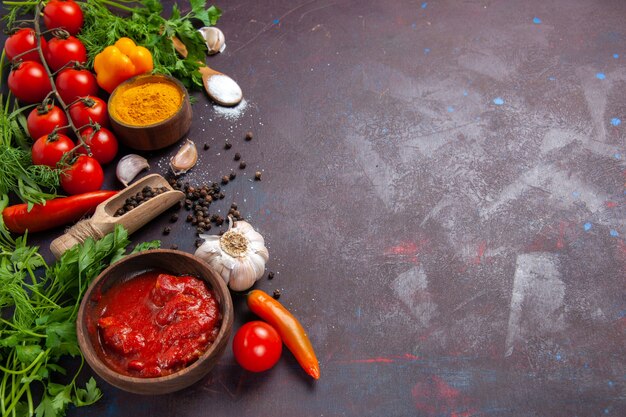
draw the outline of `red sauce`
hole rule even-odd
[[[150,271],[115,286],[102,295],[94,311],[97,324],[98,333],[104,357],[110,367],[123,374],[139,377],[155,377],[167,375],[177,371],[191,363],[201,356],[215,339],[219,331],[220,320],[219,307],[215,295],[202,280],[189,276],[176,276]]]

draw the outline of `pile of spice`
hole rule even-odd
[[[145,126],[157,123],[167,119],[175,114],[181,106],[183,99],[183,94],[175,84],[167,82],[147,82],[123,86],[114,93],[112,102],[109,110],[116,119],[128,125],[139,126]]]
[[[183,203],[184,208],[191,212],[186,218],[186,221],[191,223],[196,229],[197,234],[204,233],[211,229],[212,225],[219,226],[224,224],[225,218],[217,214],[210,214],[209,209],[210,205],[215,201],[224,199],[225,195],[218,183],[211,183],[195,187],[186,182],[173,178],[168,181],[172,187],[185,193],[185,199]],[[232,203],[229,210],[228,215],[233,217],[234,220],[242,220],[241,214],[236,203]]]
[[[123,206],[116,211],[114,215],[116,217],[122,216],[136,207],[152,198],[169,190],[167,187],[163,187],[153,188],[149,186],[146,186],[137,194],[126,199]]]

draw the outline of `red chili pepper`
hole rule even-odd
[[[278,332],[286,346],[293,354],[303,369],[311,376],[315,379],[319,379],[320,375],[319,364],[310,341],[304,329],[297,319],[280,303],[268,294],[260,290],[252,290],[247,297],[247,302],[250,310],[274,327]]]
[[[2,213],[3,219],[7,229],[14,233],[35,232],[46,230],[74,222],[80,219],[85,215],[93,213],[98,205],[102,202],[115,195],[118,191],[111,191],[101,190],[68,197],[59,198],[47,201],[45,205],[35,204],[29,212],[27,204],[19,204],[5,208]]]

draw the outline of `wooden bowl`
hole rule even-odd
[[[80,347],[88,364],[102,379],[123,390],[134,393],[152,395],[174,392],[190,386],[205,376],[215,365],[223,353],[229,340],[233,322],[233,305],[229,290],[221,277],[199,258],[181,251],[159,249],[128,256],[105,269],[92,283],[87,290],[81,303],[77,320],[77,336]],[[103,358],[104,354],[99,344],[96,316],[92,313],[100,296],[117,283],[123,282],[149,270],[160,270],[176,275],[191,275],[205,280],[214,292],[218,300],[222,317],[222,322],[217,338],[197,360],[181,370],[166,376],[150,378],[133,377],[121,374],[108,367]]]
[[[188,93],[184,86],[174,77],[159,74],[155,75],[145,74],[131,78],[119,85],[112,93],[108,101],[109,114],[111,125],[120,142],[133,149],[144,151],[150,151],[164,148],[180,140],[189,130],[192,119],[192,111]],[[115,107],[116,96],[131,87],[154,82],[168,83],[176,87],[183,97],[180,107],[172,116],[156,123],[148,125],[133,125],[125,123],[116,116]]]

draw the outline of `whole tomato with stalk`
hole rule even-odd
[[[52,91],[52,88],[48,74],[41,63],[33,61],[25,61],[23,62],[18,62],[10,71],[7,82],[10,91],[17,99],[25,103],[35,103],[43,101],[46,96]]]
[[[80,40],[73,36],[66,36],[62,33],[54,37],[48,42],[48,46],[45,55],[46,62],[53,71],[57,71],[74,61],[83,64],[87,62],[87,52],[85,47]]]
[[[95,124],[95,127],[88,127],[82,130],[81,134],[83,141],[89,148],[93,157],[101,164],[104,165],[110,163],[116,156],[118,149],[118,142],[114,134],[108,129]],[[86,147],[80,147],[77,152],[84,154],[88,154]]]
[[[41,63],[41,59],[37,50],[37,42],[34,29],[30,28],[21,28],[8,37],[5,43],[4,48],[7,57],[9,61],[13,61],[13,59],[20,59],[23,61],[35,61]],[[47,42],[42,35],[40,39],[42,51],[44,52],[44,57],[47,50]]]
[[[85,155],[79,155],[70,160],[69,165],[62,170],[60,176],[60,180],[61,186],[66,193],[70,195],[80,194],[99,190],[103,184],[104,178],[104,174],[101,166],[95,158]]]
[[[56,129],[57,132],[61,134],[67,135],[69,131],[68,127],[68,120],[65,112],[59,107],[55,105],[52,99],[47,99],[31,111],[27,118],[27,129],[30,136],[35,140],[51,133]]]
[[[48,29],[64,29],[72,35],[76,35],[81,30],[84,20],[83,12],[79,5],[72,0],[52,0],[46,4],[43,10],[44,23]]]
[[[66,153],[72,150],[75,146],[73,141],[66,135],[54,131],[51,133],[41,137],[36,140],[33,145],[31,151],[32,160],[34,165],[45,165],[55,169],[58,164]]]
[[[77,102],[70,106],[69,111],[70,117],[72,121],[77,128],[88,125],[91,123],[95,123],[108,128],[110,125],[108,112],[106,103],[101,99],[95,96],[88,96],[80,98]]]
[[[56,75],[55,84],[57,91],[66,105],[68,105],[78,98],[88,96],[93,96],[97,95],[99,88],[97,84],[95,76],[89,71],[78,65],[73,67],[63,69]]]

